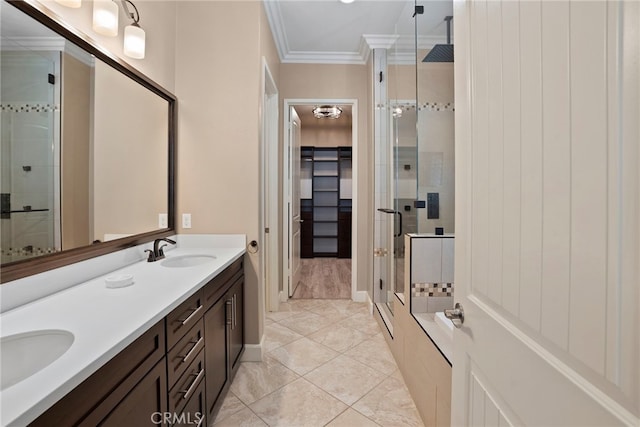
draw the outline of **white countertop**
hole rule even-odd
[[[69,350],[50,365],[28,378],[0,392],[1,425],[24,426],[36,418],[135,340],[245,252],[245,236],[216,238],[212,236],[201,237],[179,236],[178,247],[166,252],[166,258],[190,254],[214,255],[216,259],[200,265],[183,268],[169,268],[162,266],[161,262],[149,263],[141,261],[12,309],[0,315],[0,329],[2,337],[24,332],[47,329],[57,329],[66,330],[74,334],[74,341]],[[134,285],[113,289],[106,287],[104,278],[114,274],[133,274]]]

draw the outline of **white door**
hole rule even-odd
[[[300,151],[301,129],[301,125],[299,117],[294,107],[290,107],[289,126],[289,187],[290,191],[289,196],[289,284],[288,289],[289,297],[292,296],[298,284],[300,275],[300,242],[301,234],[300,225],[302,221],[300,214],[300,169],[301,155]]]
[[[454,336],[452,424],[456,426],[557,425],[589,426],[640,425],[640,272],[640,191],[639,108],[640,6],[637,2],[573,1],[454,1],[456,113],[456,301],[463,305],[466,320]]]

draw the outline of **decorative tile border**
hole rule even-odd
[[[60,105],[42,104],[0,104],[0,111],[5,112],[29,113],[38,112],[47,112],[60,111]]]
[[[454,103],[451,102],[447,103],[431,103],[427,102],[420,105],[419,104],[418,110],[421,111],[455,111],[455,107]]]
[[[418,297],[422,296],[435,297],[451,297],[453,294],[453,283],[413,283],[412,286],[412,296]]]
[[[455,111],[455,104],[452,102],[445,103],[431,102],[427,102],[419,105],[418,107],[418,111]],[[411,111],[416,109],[416,105],[412,103],[408,104],[401,103],[403,104],[384,105],[386,104],[377,104],[376,107],[378,109],[384,109],[388,108],[393,109],[399,108],[403,111]]]
[[[31,250],[24,248],[9,248],[0,250],[0,254],[3,256],[11,256],[20,255],[22,256],[27,255],[32,256],[49,254],[59,252],[60,250],[56,248],[32,248]]]

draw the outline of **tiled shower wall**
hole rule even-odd
[[[453,308],[454,276],[454,235],[439,236],[431,235],[416,235],[411,237],[411,313],[432,313],[443,310]]]

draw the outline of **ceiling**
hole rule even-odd
[[[344,4],[337,0],[264,0],[266,11],[282,63],[326,63],[363,64],[367,61],[371,47],[391,47],[391,55],[390,62],[394,62],[394,53],[398,60],[407,55],[414,61],[415,37],[413,12],[415,4],[414,0],[356,0],[350,4]],[[434,44],[446,42],[446,25],[443,17],[454,14],[452,0],[422,0],[417,3],[424,6],[424,14],[418,16],[418,44],[420,49],[430,49]]]

